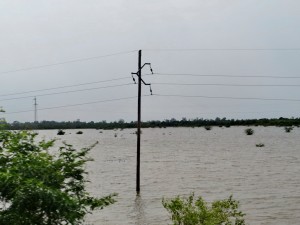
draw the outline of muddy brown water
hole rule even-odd
[[[76,134],[77,130],[66,130],[65,136],[57,136],[55,130],[45,131],[39,131],[39,137],[50,138],[54,137],[58,138],[57,147],[62,139],[78,148],[85,147],[99,140],[98,145],[90,151],[90,156],[95,160],[87,165],[89,183],[88,190],[95,196],[101,196],[114,192],[118,193],[117,203],[101,210],[97,210],[86,217],[85,225],[133,225],[154,225],[171,224],[168,213],[163,207],[161,203],[163,197],[170,198],[179,195],[187,196],[193,192],[208,201],[227,198],[232,193],[234,198],[240,201],[241,208],[246,214],[246,224],[260,225],[275,224],[285,225],[300,224],[300,128],[296,128],[290,133],[286,133],[282,127],[253,127],[254,134],[249,136],[244,133],[245,126],[226,128],[214,127],[209,132],[203,128],[153,128],[143,129],[141,148],[141,191],[140,196],[136,196],[135,187],[136,171],[136,136],[133,129],[115,130],[84,130],[82,135]],[[255,147],[260,143],[264,143],[265,147]]]

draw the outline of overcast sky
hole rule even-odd
[[[155,74],[149,75],[149,68],[145,67],[143,71],[144,80],[152,84],[153,96],[144,96],[142,102],[142,120],[194,118],[208,118],[223,117],[232,118],[299,117],[300,101],[278,101],[239,99],[229,98],[300,99],[300,86],[223,86],[211,84],[252,85],[300,85],[300,0],[125,0],[84,0],[0,0],[0,75],[1,79],[0,104],[7,112],[3,116],[9,121],[34,121],[34,112],[12,113],[21,111],[34,110],[33,99],[37,95],[38,113],[38,120],[72,121],[78,119],[82,121],[112,121],[122,119],[129,121],[136,120],[137,100],[137,86],[132,83],[131,72],[137,72],[138,49],[142,49],[142,61],[151,63]],[[11,95],[17,93],[74,85],[92,83],[88,85]],[[55,108],[53,107],[98,102],[74,107]],[[149,86],[143,86],[143,95],[149,95]],[[79,92],[55,93],[84,89],[93,89]],[[87,59],[70,63],[63,63],[71,60]],[[282,78],[266,78],[254,76],[270,76]],[[107,56],[116,53],[122,54]]]

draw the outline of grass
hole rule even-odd
[[[258,143],[257,145],[256,143],[256,147],[262,147],[266,146],[262,143]]]
[[[66,133],[64,131],[60,129],[59,131],[58,129],[57,135],[64,135]]]
[[[250,128],[246,128],[248,129],[245,129],[245,133],[248,135],[253,135],[254,134],[254,130]]]
[[[205,126],[204,128],[207,130],[211,130],[213,128],[210,126]]]
[[[284,128],[287,133],[291,132],[293,129],[293,127],[286,127]]]

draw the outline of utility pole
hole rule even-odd
[[[140,138],[141,132],[141,68],[142,70],[141,63],[142,52],[143,51],[139,50],[138,55],[138,70],[137,74],[138,78],[138,112],[137,131],[137,155],[136,180],[136,192],[139,193],[140,191],[140,146],[141,136]]]
[[[37,122],[37,100],[35,96],[34,99],[34,122]]]
[[[138,55],[138,69],[137,73],[130,73],[138,76],[138,111],[137,130],[137,155],[136,174],[136,191],[138,195],[140,192],[140,152],[141,132],[141,87],[142,81],[144,85],[149,85],[151,94],[152,96],[152,93],[151,84],[145,83],[143,79],[142,78],[142,69],[145,65],[149,65],[152,73],[153,75],[153,71],[150,63],[146,63],[142,66],[141,60],[142,54],[142,50],[139,50]],[[133,80],[135,81],[134,77]]]

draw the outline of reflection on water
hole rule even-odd
[[[255,134],[250,136],[244,134],[245,127],[238,127],[224,128],[214,127],[209,132],[202,128],[190,128],[144,129],[142,134],[141,155],[141,195],[136,197],[135,188],[136,148],[136,137],[134,130],[110,131],[84,130],[83,135],[75,135],[76,131],[71,130],[65,135],[60,138],[78,147],[85,147],[99,140],[99,144],[91,151],[91,157],[96,160],[88,164],[89,178],[92,182],[87,184],[89,191],[96,196],[101,196],[114,192],[118,193],[117,203],[102,210],[98,210],[86,218],[86,224],[93,225],[133,225],[153,225],[170,224],[169,215],[160,203],[163,197],[169,198],[178,195],[187,195],[194,191],[196,195],[202,195],[204,199],[210,201],[227,198],[230,194],[241,203],[241,208],[246,214],[246,222],[251,225],[272,224],[300,224],[300,129],[296,128],[290,133],[286,133],[283,128],[273,127],[253,127]],[[39,131],[40,136],[56,137],[56,131]],[[257,148],[256,143],[263,143],[265,147]]]
[[[134,204],[134,212],[132,212],[136,215],[135,216],[134,220],[136,225],[144,224],[145,220],[146,221],[145,217],[144,206],[145,208],[143,200],[140,194],[138,194],[135,199]]]

